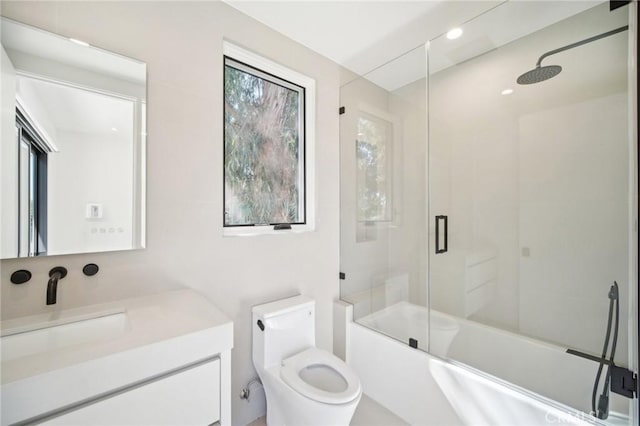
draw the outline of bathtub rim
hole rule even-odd
[[[512,331],[503,329],[464,318],[457,317],[450,314],[406,301],[400,301],[379,310],[371,313],[356,320],[352,318],[353,322],[392,338],[397,341],[403,343],[402,341],[374,328],[368,327],[359,321],[363,319],[377,319],[377,317],[394,311],[398,309],[399,305],[405,306],[407,305],[411,308],[419,308],[427,312],[427,324],[430,329],[431,313],[444,317],[463,326],[468,325],[471,327],[477,327],[488,331],[505,335],[507,337],[511,337],[521,339],[530,344],[561,353],[566,354],[567,349],[585,350],[582,348],[563,346],[556,343],[542,340]],[[628,368],[629,361],[622,363],[615,362],[617,366]],[[447,359],[440,356],[432,354],[428,350],[426,352],[440,359]],[[430,351],[430,342],[428,342],[428,347]],[[349,303],[347,300],[342,302]],[[459,364],[466,365],[464,363]]]

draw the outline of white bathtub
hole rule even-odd
[[[352,365],[362,380],[364,392],[413,425],[500,425],[597,424],[594,418],[581,412],[590,410],[591,392],[597,364],[565,353],[565,349],[495,328],[432,311],[432,352],[456,360],[473,367],[479,371],[457,363],[443,360],[409,346],[409,337],[417,340],[419,349],[427,350],[427,309],[407,302],[401,302],[367,316],[355,322],[348,323],[347,361]],[[616,395],[612,399],[611,410],[624,414],[610,414],[607,424],[627,425],[630,401]]]

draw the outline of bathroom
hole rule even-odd
[[[475,323],[513,332],[524,315],[535,316],[542,307],[520,303],[527,298],[553,304],[579,305],[564,289],[558,296],[533,287],[521,274],[521,287],[509,286],[526,267],[519,241],[519,221],[536,219],[504,204],[521,202],[509,196],[517,190],[519,156],[537,154],[533,146],[528,154],[508,148],[504,139],[494,138],[498,151],[484,153],[464,144],[465,122],[473,132],[474,114],[480,121],[490,108],[461,108],[459,122],[447,123],[442,117],[451,107],[443,97],[430,100],[429,113],[436,114],[428,133],[456,129],[459,143],[450,149],[429,140],[429,161],[437,160],[459,171],[427,178],[427,129],[422,127],[427,112],[424,88],[408,93],[395,92],[397,108],[392,112],[378,100],[385,94],[374,93],[365,99],[355,98],[358,87],[379,81],[367,74],[387,63],[392,75],[402,74],[393,65],[417,48],[418,76],[406,80],[418,84],[427,74],[425,42],[431,41],[430,65],[444,43],[443,34],[456,25],[470,24],[498,9],[501,2],[443,2],[332,4],[298,2],[271,4],[267,2],[1,2],[0,12],[3,17],[134,59],[145,66],[146,91],[140,121],[146,118],[144,158],[138,171],[146,183],[133,189],[144,203],[136,208],[142,221],[135,234],[134,251],[115,248],[70,250],[66,254],[29,258],[3,254],[0,264],[2,320],[179,291],[186,287],[205,297],[233,322],[233,339],[229,362],[230,424],[245,425],[263,417],[267,409],[252,358],[252,306],[300,294],[315,300],[315,346],[342,356],[352,365],[357,356],[346,337],[356,329],[342,316],[340,299],[351,305],[355,322],[400,300],[469,319],[446,290],[456,284],[452,273],[428,286],[445,255],[434,255],[435,222],[425,222],[437,215],[449,215],[451,262],[465,264],[467,254],[456,249],[467,246],[483,224],[488,230],[477,237],[499,233],[498,245],[481,244],[488,268],[499,268],[501,275],[496,281],[496,305],[520,308],[505,311],[487,305],[472,314]],[[268,232],[264,235],[229,235],[225,228],[223,64],[226,42],[312,78],[315,88],[312,150],[307,144],[307,218],[313,229]],[[414,117],[413,139],[419,142],[390,157],[390,169],[401,170],[411,187],[396,179],[389,183],[394,207],[406,206],[392,225],[400,232],[387,244],[386,229],[366,220],[354,221],[350,205],[355,205],[354,148],[344,143],[356,129],[354,111],[362,102],[371,105],[365,113],[394,119],[406,105]],[[584,296],[596,314],[585,319],[570,311],[558,319],[583,321],[591,342],[566,342],[554,335],[548,338],[584,352],[598,353],[604,340],[608,303],[607,292],[614,278],[603,273],[602,291]],[[635,272],[619,280],[623,323],[636,309],[636,232],[621,223],[626,245],[626,263],[617,267]],[[530,51],[512,72],[510,87],[517,97],[516,77],[534,67],[536,59],[545,52],[605,31],[600,28],[551,41],[548,47]],[[45,302],[50,269],[63,265],[69,272],[57,284],[57,304],[48,307]],[[476,200],[464,181],[487,187],[500,182],[500,200]],[[410,424],[409,419],[379,394],[371,396],[364,368],[361,372],[364,393]],[[278,7],[279,15],[312,23],[296,31],[283,24],[263,6]],[[621,190],[636,194],[635,202],[622,205],[624,219],[637,217],[637,184],[634,180]],[[515,380],[458,357],[451,364],[467,364],[507,382]],[[348,32],[351,23],[365,12],[372,16],[360,33]],[[627,162],[617,171],[634,176],[636,154],[621,153]],[[615,39],[619,34],[571,51],[579,58],[599,59],[581,51]],[[19,270],[30,270],[31,280],[21,285],[12,284],[10,275]],[[529,335],[553,333],[555,316],[547,323],[526,331]],[[339,50],[347,35],[360,42],[359,51]],[[637,339],[620,338],[620,352],[637,350]],[[458,186],[457,199],[437,190],[436,184]],[[335,48],[333,56],[319,44],[311,46],[312,39],[331,40]],[[89,277],[82,272],[86,264],[98,264],[99,272]],[[633,4],[617,9],[632,19],[638,6]],[[565,66],[567,59],[559,55],[544,61]],[[589,382],[593,382],[597,363],[589,362]],[[248,385],[252,393],[247,400],[238,397]],[[488,165],[500,160],[502,176]],[[380,298],[375,291],[388,289],[393,295]],[[471,80],[465,80],[458,90],[471,90]],[[477,216],[458,215],[458,211],[477,210]],[[380,29],[385,17],[397,25]],[[637,371],[637,359],[629,360],[628,368]],[[496,129],[502,116],[493,117],[492,129]],[[626,424],[637,424],[637,411]],[[630,329],[620,330],[620,336],[634,334]],[[429,350],[418,337],[417,348]],[[637,118],[624,125],[637,128]],[[469,58],[452,55],[460,64]],[[583,12],[568,10],[564,18]],[[325,25],[333,25],[337,31],[332,35]],[[624,37],[637,33],[632,25]],[[535,258],[535,243],[528,245]],[[375,37],[376,43],[367,42],[366,37]],[[525,23],[528,15],[516,15]],[[508,102],[506,95],[495,102]],[[422,195],[412,200],[413,191]]]

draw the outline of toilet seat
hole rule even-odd
[[[343,361],[329,352],[312,347],[282,361],[282,367],[280,373],[281,378],[286,384],[299,393],[306,397],[316,401],[328,404],[342,404],[350,402],[359,396],[361,388],[359,379],[347,364]],[[307,382],[300,376],[300,372],[309,367],[317,367],[332,369],[339,374],[346,384],[346,389],[336,392],[327,391],[312,385]]]

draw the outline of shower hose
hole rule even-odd
[[[619,317],[619,299],[617,282],[611,286],[608,296],[610,300],[609,306],[608,319],[606,334],[603,350],[596,376],[592,394],[592,414],[600,419],[607,419],[609,412],[609,388],[611,373],[611,368],[614,362],[614,358],[616,349],[618,333]],[[611,334],[614,306],[615,308],[615,324],[611,348],[611,352],[605,378],[603,390],[597,402],[596,408],[596,397],[601,375],[607,356],[607,351]]]

